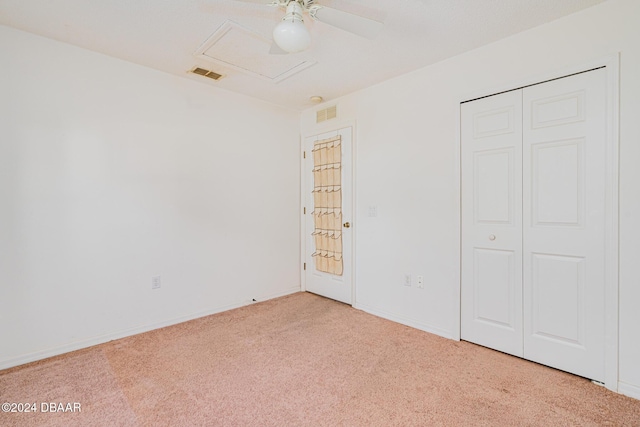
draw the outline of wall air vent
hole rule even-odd
[[[191,73],[203,76],[214,80],[218,80],[223,77],[221,74],[216,73],[212,71],[197,67],[190,71]]]
[[[337,108],[335,105],[325,109],[317,111],[316,114],[316,123],[320,123],[337,117]]]

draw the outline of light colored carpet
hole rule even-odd
[[[340,303],[303,292],[116,341],[0,372],[0,402],[80,402],[82,413],[0,413],[0,425],[5,426],[640,426],[640,401],[611,392],[584,379],[468,343],[448,340],[366,314]]]

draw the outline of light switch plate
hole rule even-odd
[[[154,289],[160,289],[161,287],[161,276],[153,276],[152,279],[152,283],[151,288]]]
[[[404,286],[406,286],[410,287],[412,284],[412,279],[410,274],[404,274],[404,278],[403,282]]]

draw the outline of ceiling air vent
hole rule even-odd
[[[212,71],[197,67],[189,71],[192,73],[200,75],[214,80],[218,80],[223,77],[221,74],[216,73]]]
[[[316,116],[316,122],[319,123],[332,119],[336,118],[337,116],[337,108],[335,105],[325,109],[317,111]]]

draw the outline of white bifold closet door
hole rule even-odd
[[[462,248],[461,335],[463,339],[599,381],[604,381],[605,315],[605,173],[606,74],[604,68],[465,103],[462,107]]]

